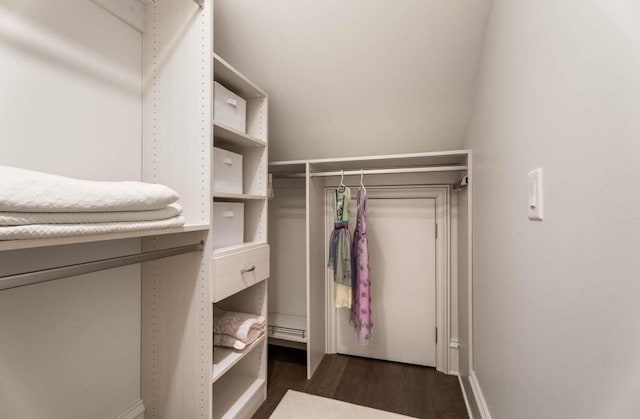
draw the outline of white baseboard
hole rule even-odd
[[[472,371],[469,378],[473,393],[474,398],[479,410],[482,419],[492,419],[491,415],[487,406],[487,404],[478,381],[476,376],[475,371]]]
[[[145,411],[145,406],[144,408],[143,400],[138,400],[138,401],[114,417],[113,419],[142,419]]]
[[[463,396],[464,401],[467,409],[468,414],[470,419],[474,419],[474,417],[472,409],[470,405],[468,396],[464,385],[462,381],[462,376],[458,375],[459,382]]]

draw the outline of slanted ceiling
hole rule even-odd
[[[270,96],[270,160],[297,159],[446,150],[460,148],[463,143],[474,90],[474,78],[483,42],[489,0],[249,0],[215,0],[215,51],[268,92]]]

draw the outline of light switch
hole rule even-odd
[[[528,173],[528,203],[529,207],[528,212],[528,216],[530,220],[543,221],[543,187],[542,168],[538,168]]]

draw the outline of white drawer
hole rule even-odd
[[[235,129],[243,133],[246,133],[246,100],[235,94],[219,83],[215,82],[214,93],[214,121]]]
[[[270,268],[269,245],[265,244],[256,247],[223,254],[218,256],[214,255],[212,262],[213,283],[212,286],[212,299],[214,303],[226,298],[269,277],[270,273]]]

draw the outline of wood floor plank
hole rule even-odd
[[[332,354],[334,355],[325,355],[314,375],[305,388],[305,392],[323,397],[334,398],[338,386],[344,373],[347,363],[348,358],[343,356]]]
[[[430,394],[433,410],[441,415],[441,417],[448,417],[445,415],[466,415],[467,413],[465,404],[457,377],[438,373],[430,376],[431,381],[429,394]]]
[[[409,406],[408,394],[404,391],[407,378],[408,369],[406,365],[375,360],[371,360],[371,367],[372,373],[367,388],[367,396],[365,400],[366,405],[377,409],[390,411],[407,415]]]
[[[407,371],[403,390],[407,395],[407,411],[406,415],[414,417],[425,418],[429,418],[434,415],[432,402],[429,393],[431,380],[429,376],[435,372],[434,369],[417,366],[410,366]]]
[[[373,372],[373,366],[371,360],[367,360],[363,358],[355,357],[348,357],[346,366],[335,393],[334,398],[338,400],[361,405],[366,405],[368,386],[370,380]]]

